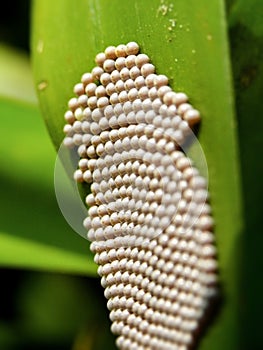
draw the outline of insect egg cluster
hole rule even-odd
[[[181,149],[192,128],[200,119],[200,113],[192,107],[184,93],[172,91],[166,76],[157,74],[148,56],[139,52],[138,43],[131,42],[126,45],[111,46],[95,57],[96,65],[90,73],[83,74],[81,82],[74,86],[75,97],[70,99],[65,117],[66,122],[64,143],[67,147],[76,148],[80,159],[78,168],[74,174],[75,181],[91,184],[91,193],[87,195],[88,215],[84,222],[95,258],[108,303],[113,333],[117,335],[117,345],[120,349],[139,350],[153,349],[160,350],[179,349],[190,349],[196,340],[196,334],[205,315],[211,299],[216,293],[217,269],[211,209],[207,201],[207,183]]]

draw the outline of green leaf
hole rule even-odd
[[[93,266],[90,262],[88,256],[80,253],[65,249],[62,247],[56,247],[52,245],[40,243],[35,240],[18,237],[9,233],[0,233],[0,239],[1,245],[0,252],[1,256],[0,261],[1,266],[20,268],[28,268],[49,271],[64,272],[73,274],[94,275],[94,270]]]
[[[96,267],[89,249],[89,244],[68,226],[58,207],[55,196],[53,184],[54,166],[56,154],[50,142],[37,108],[26,104],[16,103],[9,100],[0,99],[1,132],[0,145],[1,152],[0,157],[1,170],[0,179],[1,187],[0,208],[1,212],[0,227],[0,265],[4,266],[48,270],[81,274],[94,275]]]
[[[263,242],[262,235],[262,207],[263,187],[259,184],[263,176],[262,153],[263,141],[262,137],[263,119],[261,115],[262,103],[263,79],[263,23],[262,19],[263,7],[263,2],[259,0],[247,1],[239,0],[234,2],[229,12],[230,34],[234,79],[236,94],[236,107],[239,125],[240,154],[242,174],[242,181],[244,197],[244,212],[245,228],[243,240],[242,260],[240,282],[240,298],[242,302],[240,310],[241,322],[241,338],[244,349],[250,348],[257,349],[261,347],[262,340],[261,329],[261,318],[263,286],[262,279],[257,277],[261,275],[263,270],[262,247]]]
[[[64,122],[63,115],[67,108],[67,100],[73,96],[72,89],[84,72],[90,71],[94,64],[95,55],[110,45],[137,41],[143,52],[149,55],[159,74],[166,74],[169,78],[170,84],[174,90],[186,92],[194,106],[202,112],[202,125],[198,136],[206,157],[208,166],[211,200],[216,226],[215,231],[217,242],[223,300],[221,309],[200,345],[200,349],[238,349],[238,277],[240,235],[242,227],[239,168],[231,73],[230,67],[224,4],[222,0],[208,1],[203,0],[199,1],[191,0],[164,1],[150,0],[129,2],[121,0],[78,1],[77,6],[74,2],[39,0],[34,2],[32,47],[33,57],[33,65],[36,85],[43,115],[54,143],[58,149],[63,137],[62,131]]]
[[[238,23],[250,30],[252,35],[259,38],[263,36],[262,13],[262,1],[258,0],[250,0],[249,2],[245,0],[235,0],[230,8],[229,24],[232,27]],[[249,45],[249,41],[245,43]]]

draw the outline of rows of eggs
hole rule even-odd
[[[74,174],[76,181],[92,183],[91,187],[92,193],[85,198],[89,208],[89,215],[84,224],[88,231],[92,250],[97,253],[94,260],[100,264],[99,270],[111,313],[113,332],[120,335],[116,343],[122,349],[171,349],[176,343],[179,349],[187,349],[193,338],[192,334],[205,310],[208,298],[215,293],[216,263],[214,257],[213,236],[210,231],[213,224],[210,214],[210,207],[206,202],[207,192],[205,183],[188,159],[179,149],[192,126],[200,120],[199,112],[190,105],[185,94],[173,92],[169,86],[167,77],[155,74],[155,67],[149,63],[149,57],[138,53],[140,47],[135,43],[111,47],[96,56],[97,67],[82,76],[81,82],[75,86],[74,91],[78,97],[71,99],[65,117],[68,123],[64,129],[67,136],[64,142],[67,147],[77,146],[80,159],[79,168]],[[142,244],[146,238],[150,238],[143,250],[133,246]]]
[[[152,164],[158,167],[161,160],[166,168],[170,165],[173,176],[166,189],[175,194],[170,199],[170,212],[174,213],[178,205],[186,203],[179,200],[182,194],[183,187],[188,187],[184,179],[180,183],[179,189],[181,193],[174,192],[175,177],[179,178],[178,171],[174,172],[173,157],[167,156],[159,151],[163,149],[167,153],[171,153],[189,132],[189,125],[199,120],[199,113],[186,103],[187,99],[186,95],[182,93],[176,94],[167,86],[168,80],[166,76],[154,74],[155,67],[149,63],[149,57],[143,54],[137,54],[140,47],[135,43],[130,43],[116,48],[110,47],[96,56],[97,67],[82,76],[82,83],[76,85],[74,90],[80,97],[70,100],[69,105],[70,109],[65,115],[66,120],[71,123],[66,125],[64,129],[68,136],[64,141],[67,146],[78,145],[78,152],[81,158],[78,170],[75,174],[75,180],[80,181],[93,182],[92,192],[96,194],[96,201],[103,205],[115,198],[102,198],[98,200],[105,193],[122,186],[123,194],[117,193],[119,197],[127,195],[124,184],[133,185],[138,189],[139,178],[125,180],[132,168],[132,173],[130,177],[147,173]],[[156,186],[156,171],[147,186],[145,177],[140,185],[141,189],[146,186],[138,198],[148,200],[150,196],[157,198],[157,194],[162,197],[165,193],[159,188],[153,193],[148,187]],[[202,204],[205,200],[206,194],[205,189],[201,188],[197,195],[202,196],[196,200]],[[135,165],[140,160],[145,160],[147,158],[148,168],[145,163],[139,165],[139,174],[134,173]],[[181,166],[187,166],[188,159],[180,154],[181,158],[177,164],[181,162]],[[169,223],[171,214],[163,220],[162,229]],[[185,190],[183,194],[187,197],[193,197],[193,192]],[[201,221],[207,225],[212,223],[208,216]],[[118,198],[120,206],[124,208],[124,200]],[[98,226],[98,218],[94,217],[94,228]],[[107,174],[107,165],[116,163],[115,167],[111,166]],[[90,206],[94,201],[90,196],[87,201]],[[160,169],[156,169],[159,174],[163,173],[162,164]],[[129,160],[124,166],[123,161],[125,157]],[[150,233],[151,237],[159,233],[160,227],[155,234]],[[100,78],[101,85],[94,84]],[[96,187],[97,181],[104,182]],[[123,155],[129,149],[131,154]],[[120,174],[125,173],[123,181]],[[117,177],[115,168],[119,168]],[[117,202],[112,212],[116,211]],[[163,197],[164,205],[167,199]],[[158,211],[164,211],[162,206]],[[92,209],[90,217],[94,216]],[[86,226],[90,228],[87,219]],[[196,210],[195,203],[191,204]],[[137,162],[130,162],[133,158]],[[134,195],[134,188],[130,188]],[[118,179],[120,184],[115,184]],[[95,238],[100,238],[98,233]],[[97,161],[91,161],[99,157]]]

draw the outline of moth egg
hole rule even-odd
[[[190,184],[191,188],[196,189],[206,189],[207,187],[207,183],[206,179],[200,176],[194,176],[194,178],[193,176],[189,182],[189,186]]]
[[[86,107],[87,106],[87,102],[88,98],[86,94],[83,94],[79,96],[78,99],[78,105],[82,107]]]
[[[107,86],[107,84],[109,84],[111,80],[110,75],[109,73],[104,72],[100,77],[100,82],[101,82],[103,86]]]
[[[161,98],[163,98],[166,93],[167,95],[167,93],[172,91],[170,87],[168,86],[161,86],[158,90],[158,94],[159,98],[163,99]]]
[[[186,103],[188,101],[188,97],[185,93],[179,92],[177,92],[175,97],[174,102],[177,106],[183,103]]]
[[[96,108],[97,104],[97,98],[96,96],[92,96],[88,98],[88,107],[92,110]],[[95,91],[94,92],[95,94]]]
[[[79,107],[77,98],[73,97],[75,98],[71,98],[68,103],[69,110],[70,108],[73,112],[77,107]]]
[[[113,105],[117,104],[118,102],[119,104],[119,96],[116,92],[114,93],[110,96],[110,103]]]
[[[152,100],[152,108],[155,113],[159,113],[158,112],[162,104],[161,100],[158,98],[156,98],[156,100],[155,98],[153,102]]]
[[[88,85],[88,84],[93,82],[93,77],[91,73],[84,73],[81,78],[81,82],[85,85],[84,86]]]
[[[116,50],[115,46],[110,46],[106,48],[104,53],[105,53],[106,60],[107,59],[114,59],[112,60],[116,59],[115,48]]]
[[[154,73],[150,74],[145,78],[145,82],[147,87],[150,88],[154,87],[155,84],[154,83],[156,78],[156,74],[152,74]]]
[[[87,169],[87,159],[80,159],[79,164],[78,162],[79,167],[82,171]]]
[[[124,81],[128,80],[130,77],[130,72],[128,68],[126,67],[125,67],[121,69],[120,74],[121,79]]]
[[[85,132],[89,130],[88,127],[88,121],[90,121],[91,117],[91,109],[88,107],[86,107],[83,111],[83,117],[84,121],[82,121],[83,131],[85,131]]]
[[[120,80],[116,82],[115,87],[116,91],[119,93],[124,90],[125,90],[124,82],[121,80]]]
[[[134,55],[128,55],[125,60],[125,64],[128,69],[131,69],[134,65],[135,67],[135,62],[136,56]]]
[[[104,68],[105,72],[110,73],[115,69],[115,61],[111,59],[106,59],[103,65],[103,70]]]
[[[81,170],[76,170],[74,173],[74,180],[78,182],[83,182],[84,178],[83,180],[83,174]]]
[[[97,53],[95,60],[96,64],[100,67],[103,67],[103,65],[106,59],[106,55],[105,53],[99,53],[98,55]],[[107,58],[111,58],[112,57],[107,57]]]
[[[166,118],[167,114],[168,106],[166,104],[162,104],[159,109],[159,113],[164,119],[164,121],[168,119],[170,120],[170,118]],[[168,128],[170,124],[171,123],[166,123],[167,127],[167,130]]]
[[[147,64],[143,64],[141,68],[141,72],[144,77],[148,77],[147,76],[154,73],[155,72],[155,68],[154,65],[153,65],[149,63],[145,63]]]
[[[126,52],[126,45],[121,44],[119,45],[115,48],[115,53],[116,57],[125,57],[127,55]]]
[[[207,245],[203,247],[202,252],[202,256],[206,257],[210,257],[215,255],[216,254],[216,250],[214,246],[210,245]],[[215,276],[214,276],[210,278],[213,282],[215,277]],[[213,226],[213,223],[212,224]]]
[[[150,59],[149,58],[146,54],[141,54],[137,55],[137,56],[135,60],[135,63],[138,68],[140,68],[145,64],[149,63]]]
[[[113,70],[111,73],[111,79],[112,83],[115,83],[119,81],[121,77],[120,76],[120,72],[117,70]]]
[[[80,134],[74,134],[73,137],[73,141],[76,146],[80,146],[82,142],[82,135]]]
[[[70,124],[71,124],[75,121],[75,117],[72,111],[67,111],[64,115],[65,120]]]
[[[97,122],[101,119],[103,115],[99,108],[95,108],[91,113],[92,119],[93,121]]]
[[[116,89],[115,84],[111,83],[109,83],[108,85],[107,83],[106,90],[107,95],[111,96],[112,94],[116,92]]]
[[[98,108],[105,108],[109,103],[109,102],[108,98],[104,96],[105,97],[100,97],[97,101]]]
[[[126,54],[129,55],[137,55],[139,51],[139,45],[135,42],[129,42],[128,44],[127,42],[126,49]]]
[[[79,83],[75,85],[73,90],[75,94],[79,96],[83,94],[85,93],[83,92],[85,92],[83,83]]]
[[[125,81],[124,86],[127,92],[128,92],[135,87],[134,81],[133,79],[129,79]]]
[[[97,98],[102,97],[106,95],[106,90],[104,86],[100,85],[98,86],[97,87],[95,91],[95,94]]]
[[[82,131],[82,124],[81,122],[77,120],[78,121],[75,121],[72,128],[75,132],[76,133],[81,133]],[[78,110],[78,108],[75,112],[75,114]],[[79,108],[79,109],[81,112],[82,110]]]
[[[200,217],[197,224],[200,229],[205,230],[210,230],[212,229],[214,225],[214,221],[213,220],[210,216],[206,215],[204,215]]]
[[[85,91],[87,95],[87,96],[91,97],[89,96],[94,96],[95,94],[95,93],[97,86],[95,83],[90,83],[86,86]]]
[[[119,71],[125,67],[126,67],[126,61],[124,57],[118,57],[115,62],[115,66],[118,71]]]
[[[140,69],[137,67],[135,66],[131,68],[129,72],[129,74],[132,80],[134,80],[141,75]]]
[[[139,89],[144,86],[145,86],[145,80],[143,76],[138,76],[135,80],[135,86],[138,90]]]
[[[94,67],[92,70],[92,75],[94,80],[99,80],[101,76],[104,72],[103,68],[99,67]]]
[[[71,124],[65,124],[63,130],[64,133],[69,135],[70,137],[70,133],[71,135],[73,131],[74,133],[74,131]]]
[[[142,104],[142,108],[144,112],[146,112],[150,110],[151,110],[152,106],[152,102],[149,98],[145,98],[147,99],[143,100]]]
[[[194,109],[188,109],[183,115],[183,117],[188,123],[191,126],[195,124],[200,122],[200,112],[198,110]]]
[[[119,101],[122,103],[124,103],[128,101],[129,100],[128,95],[126,91],[122,91],[121,93],[120,91],[119,97]]]
[[[176,97],[176,93],[172,91],[168,91],[170,92],[165,93],[163,97],[163,101],[165,104],[169,106],[169,105],[173,104],[174,98]]]
[[[75,145],[73,139],[70,137],[65,137],[63,141],[63,144],[68,148],[73,148]]]
[[[192,109],[194,108],[190,105],[192,104],[187,103],[183,103],[180,105],[179,106],[177,110],[179,115],[183,116],[187,111]]]
[[[77,108],[74,113],[75,118],[80,121],[81,119],[82,121],[83,116],[83,112],[82,108]]]
[[[168,80],[167,76],[163,75],[157,75],[154,81],[154,86],[157,86],[155,87],[160,88],[162,86],[166,86],[168,84]]]

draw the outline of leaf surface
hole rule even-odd
[[[206,158],[208,166],[211,201],[216,225],[215,229],[218,251],[222,299],[222,306],[217,316],[200,345],[200,349],[238,349],[238,286],[239,248],[242,225],[238,152],[236,135],[237,131],[234,109],[232,83],[227,36],[227,29],[223,0],[209,1],[182,0],[174,1],[164,1],[151,0],[130,2],[119,0],[108,1],[104,0],[82,0],[77,3],[61,1],[38,0],[34,6],[32,47],[34,72],[36,85],[43,115],[55,146],[59,148],[63,138],[64,114],[67,108],[67,102],[73,95],[72,90],[74,85],[79,82],[82,74],[91,70],[94,65],[94,56],[108,46],[135,41],[139,43],[142,52],[148,54],[158,73],[167,75],[171,86],[176,91],[184,91],[189,97],[191,103],[202,113],[202,123],[198,136]],[[193,159],[198,165],[198,153],[193,152]]]

